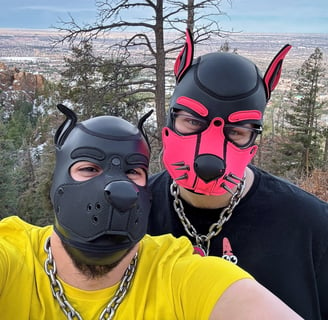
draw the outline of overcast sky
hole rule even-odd
[[[231,5],[229,5],[227,0],[222,0],[222,10],[227,13],[228,17],[218,17],[221,28],[227,31],[282,33],[328,33],[328,0],[277,0],[273,1],[259,0],[231,0]],[[39,29],[46,29],[59,25],[59,19],[67,21],[70,14],[79,21],[92,23],[96,18],[96,9],[94,0],[58,0],[54,1],[48,0],[1,0],[0,13],[0,28],[16,28]]]

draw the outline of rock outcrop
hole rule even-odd
[[[16,68],[10,68],[3,63],[0,62],[0,94],[6,93],[6,97],[12,95],[17,97],[17,93],[20,96],[24,96],[29,102],[33,101],[37,93],[41,93],[44,89],[46,80],[42,75],[38,74],[33,74],[28,72],[22,71]]]

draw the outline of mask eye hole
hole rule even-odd
[[[226,139],[231,142],[235,145],[240,148],[247,148],[252,145],[253,145],[258,134],[261,134],[262,130],[262,128],[256,128],[243,126],[239,125],[235,125],[227,124],[226,126],[225,124],[223,131]]]
[[[70,169],[70,174],[72,178],[76,181],[86,181],[98,176],[103,173],[103,169],[97,164],[90,161],[86,161],[82,160],[84,161],[79,161],[73,164]]]
[[[208,121],[203,118],[195,116],[189,113],[183,111],[173,112],[175,111],[171,112],[171,117],[173,124],[174,131],[182,135],[188,135],[195,134],[199,133],[203,131],[207,128],[209,124]]]

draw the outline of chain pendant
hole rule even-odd
[[[194,245],[193,248],[194,248],[194,252],[192,253],[197,254],[203,257],[208,255],[206,253],[206,252],[204,248],[201,247],[203,246],[198,245]]]
[[[56,276],[57,271],[55,262],[53,258],[50,242],[50,237],[48,237],[45,242],[44,247],[45,252],[47,253],[47,257],[44,264],[44,269],[49,278],[50,282],[51,290],[55,299],[57,300],[61,308],[67,319],[72,320],[74,319],[83,320],[79,313],[72,306],[67,299],[62,286],[60,282]],[[134,256],[124,274],[117,290],[113,298],[109,302],[100,315],[99,320],[109,320],[113,319],[115,313],[120,304],[127,293],[132,281],[135,272],[138,259],[138,252],[136,252]]]
[[[241,199],[243,192],[245,188],[245,176],[242,180],[237,177],[233,178],[240,180],[240,181],[235,192],[232,196],[229,203],[220,213],[218,221],[212,224],[209,229],[208,233],[205,235],[200,235],[190,221],[186,215],[182,201],[179,198],[179,189],[174,179],[170,186],[170,192],[173,198],[173,207],[179,218],[187,234],[190,238],[194,238],[196,243],[193,247],[194,247],[194,254],[198,254],[201,256],[208,256],[210,249],[210,243],[211,239],[219,234],[222,229],[222,227],[230,218],[234,209],[238,204]]]

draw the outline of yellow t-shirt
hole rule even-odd
[[[170,235],[151,237],[146,235],[141,242],[137,267],[130,289],[115,313],[114,319],[153,320],[193,320],[208,319],[211,312],[216,302],[227,287],[237,280],[252,276],[231,263],[216,257],[202,257],[192,254],[193,249],[187,238],[183,237],[176,239]],[[16,217],[10,217],[0,221],[0,304],[1,320],[25,319],[42,320],[62,320],[66,319],[57,301],[53,298],[48,277],[44,270],[44,265],[46,254],[43,247],[46,240],[53,230],[51,226],[41,228],[29,224]],[[105,289],[93,291],[86,291],[75,288],[61,281],[66,296],[71,305],[78,311],[84,320],[90,320],[97,319],[117,290],[118,285]]]

